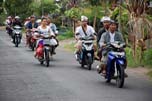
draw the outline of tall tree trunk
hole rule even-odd
[[[97,15],[97,7],[96,5],[94,9],[95,11],[94,10],[95,14],[94,13],[95,16],[94,17],[93,28],[96,29],[96,25]]]

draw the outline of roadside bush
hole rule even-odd
[[[58,36],[59,41],[60,40],[64,40],[67,39],[75,37],[74,36],[74,34],[71,29],[63,29],[65,30],[60,29],[59,33],[60,33]],[[64,33],[64,31],[65,31],[65,32]]]

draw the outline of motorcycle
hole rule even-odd
[[[42,39],[39,40],[38,45],[37,51],[38,59],[41,65],[42,64],[45,62],[46,63],[46,67],[48,67],[50,62],[51,57],[53,56],[53,52],[56,44],[58,43],[56,41],[55,43],[54,37],[56,36],[51,36],[47,34],[43,35],[41,35]]]
[[[37,39],[35,35],[39,34],[38,31],[35,30],[32,34],[32,37],[30,39],[30,47],[32,50],[33,52],[36,46],[36,43]]]
[[[117,87],[122,88],[124,86],[125,76],[125,71],[124,73],[126,66],[126,55],[124,49],[126,45],[124,44],[126,43],[121,43],[117,41],[116,42],[110,43],[107,44],[105,48],[106,49],[108,50],[107,56],[107,60],[106,71],[105,80],[106,78],[108,83],[112,82],[111,81],[111,79],[117,80],[116,81]]]
[[[28,30],[26,34],[26,40],[28,44],[30,49],[32,49],[33,52],[36,46],[36,42],[37,38],[36,39],[35,34],[37,34],[39,32],[35,29],[31,29],[33,30]]]
[[[94,62],[94,51],[93,42],[94,38],[92,37],[84,37],[79,39],[82,40],[82,49],[77,55],[76,53],[76,57],[77,61],[81,64],[81,67],[84,67],[86,64],[88,68],[88,70],[91,70],[93,62]]]
[[[17,25],[13,27],[13,42],[15,45],[15,47],[19,47],[17,46],[21,43],[22,31],[22,27],[21,27]]]

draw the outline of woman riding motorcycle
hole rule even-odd
[[[38,37],[39,39],[37,42],[36,50],[35,55],[36,58],[38,56],[39,58],[39,54],[42,54],[42,50],[43,52],[42,47],[39,47],[39,42],[44,39],[41,39],[41,35],[42,36],[45,34],[50,34],[50,36],[55,36],[55,35],[52,30],[51,30],[49,26],[47,26],[47,18],[42,18],[42,20],[41,24],[37,29],[39,33],[39,35],[37,35],[37,39]]]

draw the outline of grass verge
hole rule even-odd
[[[147,73],[147,74],[150,78],[152,81],[152,70]]]

